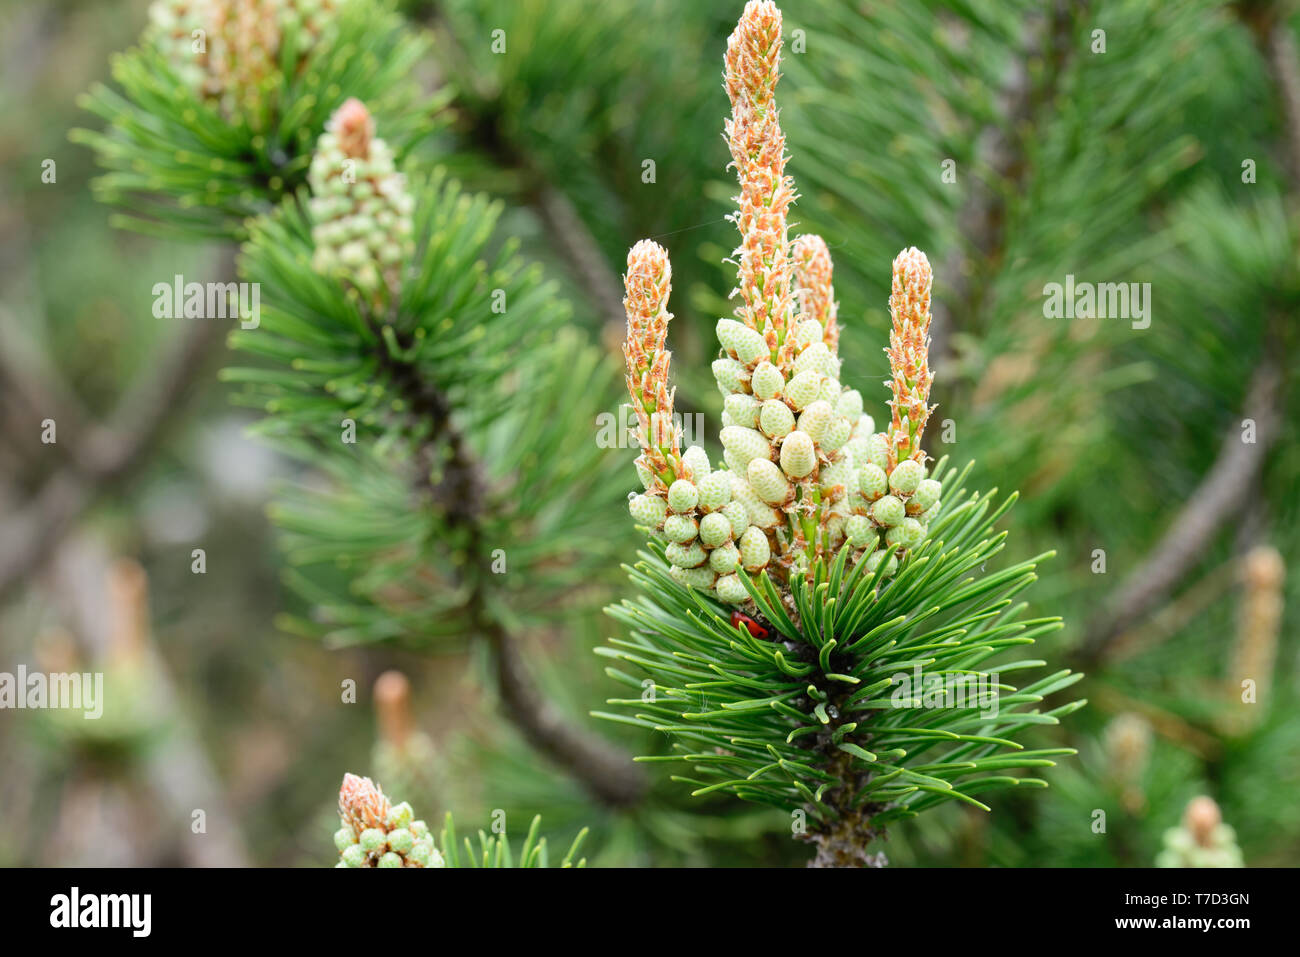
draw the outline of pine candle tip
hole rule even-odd
[[[637,289],[657,294],[660,287],[666,287],[671,279],[671,267],[667,251],[660,245],[652,240],[642,239],[632,246],[627,257],[627,279],[635,282]],[[629,294],[633,284],[629,283]],[[666,291],[662,298],[666,301]]]
[[[1216,802],[1208,796],[1199,796],[1190,801],[1185,811],[1184,824],[1199,846],[1206,847],[1210,846],[1213,833],[1222,821],[1221,812]]]
[[[673,316],[666,309],[671,289],[671,267],[667,252],[663,247],[649,240],[641,240],[632,247],[627,256],[627,271],[624,276],[625,297],[624,302],[628,326],[627,343],[625,347],[629,366],[628,374],[639,381],[653,363],[654,355],[662,351],[666,342],[667,325]]]
[[[927,404],[932,378],[928,365],[929,329],[932,317],[931,309],[932,269],[926,255],[915,247],[909,247],[898,254],[893,263],[891,290],[889,304],[892,322],[889,347],[885,351],[889,358],[892,376],[890,386],[894,396],[889,402],[893,414],[888,435],[890,465],[907,458],[922,460],[921,437],[932,408]]]
[[[796,196],[792,179],[786,175],[786,142],[775,103],[775,88],[780,78],[781,38],[781,13],[774,3],[763,1],[748,4],[734,32],[730,35],[724,61],[724,84],[733,110],[723,126],[740,188],[736,212],[731,218],[740,232],[741,241],[734,253],[738,277],[736,293],[744,300],[735,317],[767,337],[772,350],[782,349],[773,360],[783,366],[793,360],[793,345],[786,345],[792,302],[792,273],[787,235],[787,213]]]
[[[309,208],[315,252],[312,265],[323,274],[335,276],[361,293],[372,310],[381,310],[401,295],[404,275],[414,254],[413,212],[415,200],[406,187],[405,177],[395,167],[392,151],[382,138],[376,137],[373,117],[360,100],[350,98],[334,112],[317,144],[307,176],[312,195]]]
[[[806,234],[795,238],[791,244],[791,257],[795,266],[796,295],[798,300],[800,316],[817,320],[823,328],[823,339],[833,354],[837,353],[839,333],[833,286],[833,265],[828,246],[820,235]]]
[[[390,809],[390,803],[388,799],[371,779],[345,772],[339,794],[338,809],[341,818],[354,827],[357,832],[370,828],[382,827]]]
[[[1272,590],[1281,587],[1285,577],[1285,565],[1281,555],[1273,546],[1261,545],[1250,550],[1243,559],[1243,579],[1249,587],[1265,590]]]
[[[782,13],[773,0],[750,0],[728,41],[726,57],[726,84],[729,95],[734,103],[743,91],[761,95],[762,88],[767,87],[768,96],[776,83],[781,41]]]
[[[359,99],[349,98],[334,113],[327,128],[336,135],[339,146],[346,156],[353,158],[364,158],[369,155],[370,145],[375,133],[375,124],[372,116],[366,107]]]
[[[111,623],[110,640],[110,652],[117,661],[126,662],[138,660],[149,646],[151,628],[149,610],[148,576],[144,569],[136,560],[129,558],[118,558],[110,566],[106,575]]]
[[[925,253],[915,247],[909,247],[898,254],[893,262],[893,295],[902,297],[899,302],[900,306],[923,302],[927,313],[933,276],[932,268]],[[908,310],[906,314],[910,316],[913,310]]]
[[[673,315],[666,309],[671,290],[671,268],[667,250],[650,240],[641,240],[629,251],[624,279],[627,337],[623,348],[626,365],[626,383],[639,424],[638,436],[644,452],[638,460],[638,467],[654,478],[647,488],[661,483],[665,489],[680,473],[680,451],[673,416],[673,391],[669,386],[668,375],[671,353],[666,349],[667,327]]]
[[[373,691],[378,721],[383,739],[400,748],[406,741],[413,729],[413,723],[410,705],[410,681],[404,674],[396,670],[389,670],[380,675],[376,680]]]

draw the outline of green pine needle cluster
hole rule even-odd
[[[1027,605],[1013,598],[1034,581],[1037,558],[986,571],[987,562],[1003,550],[1006,534],[993,529],[1017,498],[967,493],[963,484],[970,467],[954,475],[943,460],[934,467],[949,492],[927,540],[908,557],[892,580],[861,562],[848,569],[845,548],[829,566],[819,560],[809,580],[796,579],[791,586],[792,608],[784,603],[768,575],[742,577],[768,634],[759,638],[725,606],[673,580],[657,542],[628,573],[644,595],[609,610],[632,631],[629,639],[615,639],[601,653],[650,675],[646,681],[615,667],[607,672],[640,696],[610,701],[623,712],[602,716],[669,734],[678,754],[642,759],[686,763],[694,774],[679,776],[699,794],[720,790],[790,810],[806,807],[823,826],[865,809],[872,829],[953,799],[989,810],[975,795],[1002,788],[1046,786],[1044,780],[1007,773],[1050,766],[1072,748],[1026,749],[1012,738],[1029,726],[1054,724],[1085,702],[1075,701],[1040,710],[1039,702],[1075,683],[1082,675],[1060,670],[1018,688],[1002,679],[1010,673],[1045,667],[1045,661],[1005,656],[1062,626],[1059,618],[1025,618]],[[920,668],[929,679],[981,682],[990,696],[996,689],[996,714],[971,691],[966,706],[925,707],[927,686],[912,687],[902,699],[892,689]]]
[[[427,35],[412,30],[383,0],[348,0],[335,12],[324,39],[303,52],[302,38],[292,24],[284,30],[278,53],[278,69],[256,111],[226,115],[216,103],[202,100],[162,49],[145,40],[112,60],[112,75],[118,89],[97,83],[82,99],[82,106],[105,122],[106,131],[73,130],[72,139],[91,147],[107,172],[94,182],[98,200],[127,210],[114,218],[115,225],[176,239],[243,238],[248,217],[264,213],[304,183],[316,138],[333,112],[348,96],[364,100],[376,115],[400,162],[417,142],[434,131],[441,106],[452,94],[447,87],[431,98],[422,93],[410,74],[430,50]]]
[[[547,839],[540,835],[541,815],[532,818],[526,837],[516,856],[506,833],[487,835],[481,828],[477,832],[477,844],[468,835],[458,839],[451,813],[447,813],[439,843],[446,866],[454,868],[586,868],[587,858],[577,856],[589,832],[584,827],[574,839],[558,864],[552,864]]]
[[[244,386],[238,401],[268,413],[256,430],[331,476],[328,486],[294,487],[279,498],[272,514],[286,532],[290,584],[317,609],[311,618],[285,619],[285,626],[345,644],[394,639],[420,646],[466,634],[470,593],[482,587],[503,600],[493,608],[510,619],[553,614],[558,589],[597,577],[610,558],[598,532],[601,504],[617,500],[617,489],[603,479],[615,465],[594,440],[597,399],[613,387],[612,367],[567,324],[569,312],[539,272],[516,257],[513,242],[496,243],[493,230],[501,205],[467,194],[437,171],[413,182],[416,263],[391,314],[378,317],[337,281],[311,269],[312,235],[301,195],[284,203],[275,215],[255,221],[241,261],[241,273],[262,283],[261,327],[233,334],[232,345],[260,363],[226,370],[223,377]],[[455,472],[471,466],[473,498],[460,497]],[[355,423],[355,442],[343,442],[345,422]]]

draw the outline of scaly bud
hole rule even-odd
[[[833,354],[837,354],[839,333],[832,281],[832,263],[828,247],[823,239],[816,235],[801,235],[791,243],[791,256],[795,265],[796,296],[801,317],[814,319],[819,325],[822,339]]]
[[[747,467],[750,461],[759,458],[768,458],[772,452],[767,437],[755,430],[738,426],[729,426],[721,429],[720,438],[725,450],[732,454],[742,466]]]
[[[885,527],[892,527],[900,524],[905,517],[905,508],[903,502],[893,495],[886,495],[874,503],[871,510],[872,517],[878,525]]]
[[[749,595],[739,577],[733,573],[718,578],[715,584],[715,589],[720,600],[730,604],[740,604],[748,600]]]
[[[941,483],[936,480],[927,478],[921,481],[909,500],[909,505],[915,503],[923,513],[939,502],[942,489]]]
[[[897,464],[889,474],[889,484],[891,492],[901,497],[906,497],[916,491],[924,476],[924,468],[921,463],[911,459],[905,459]]]
[[[865,499],[869,502],[875,502],[887,493],[888,485],[888,479],[883,469],[874,463],[868,463],[861,468],[858,478],[859,490]]]
[[[786,159],[785,142],[774,101],[782,44],[780,10],[769,0],[750,0],[728,44],[725,62],[725,85],[733,110],[724,127],[740,187],[734,219],[742,239],[735,255],[738,266],[738,291],[743,304],[736,311],[745,326],[762,334],[771,349],[791,348],[794,342],[786,343],[793,319],[793,274],[788,250],[787,212],[795,197],[792,179],[785,174]]]
[[[737,569],[740,559],[739,550],[735,544],[728,542],[714,549],[709,554],[709,566],[711,570],[721,575],[726,575],[732,573]]]
[[[636,494],[629,501],[629,511],[637,524],[656,529],[663,525],[667,510],[667,504],[663,497],[644,494]]]
[[[747,571],[756,572],[765,567],[770,559],[770,547],[767,537],[759,528],[752,527],[741,536],[739,543],[742,564]]]
[[[847,419],[852,426],[856,426],[863,413],[863,399],[860,393],[854,389],[849,389],[842,392],[838,398],[835,407],[836,412]]]
[[[688,479],[677,479],[670,487],[667,494],[667,501],[669,508],[676,512],[683,513],[692,511],[698,503],[698,491],[695,485]]]
[[[794,415],[784,401],[777,399],[770,399],[762,404],[761,411],[759,415],[759,426],[763,433],[774,439],[783,438],[793,430],[795,421]]]
[[[687,587],[692,587],[702,591],[712,588],[717,575],[710,569],[697,567],[684,567],[674,564],[669,569],[670,575],[680,584]]]
[[[732,536],[732,524],[729,518],[721,512],[715,512],[702,517],[699,526],[699,537],[703,545],[709,548],[715,548],[730,540]]]
[[[345,773],[339,796],[339,812],[342,825],[333,838],[340,855],[340,867],[441,867],[445,864],[440,854],[433,848],[428,829],[423,821],[413,820],[412,808],[405,801],[394,806],[370,779]]]
[[[711,472],[711,468],[707,453],[701,446],[691,446],[682,453],[682,460],[690,472],[689,477],[698,485],[701,480]]]
[[[833,410],[828,402],[818,399],[807,406],[799,416],[797,428],[811,437],[814,442],[820,442],[824,435],[833,415]]]
[[[877,530],[867,517],[862,515],[852,515],[846,521],[844,527],[844,533],[849,543],[856,548],[860,548],[869,546],[874,548],[878,540]]]
[[[637,462],[665,489],[689,470],[681,460],[680,437],[673,421],[674,390],[669,389],[668,373],[671,354],[666,348],[668,324],[673,315],[666,310],[671,287],[671,267],[666,250],[654,242],[642,239],[629,251],[624,279],[627,334],[623,349],[626,367],[626,383],[639,424],[638,437],[643,451]]]
[[[689,515],[679,514],[671,514],[666,517],[663,524],[664,535],[670,542],[683,543],[689,543],[696,538],[698,531],[698,525],[695,518]]]
[[[688,544],[679,542],[670,543],[665,550],[666,557],[673,564],[687,569],[697,567],[705,562],[707,554],[701,545],[693,541]]]
[[[725,515],[731,524],[733,540],[738,540],[750,526],[750,513],[745,503],[734,499],[721,509],[720,514]],[[761,505],[756,496],[754,496],[755,505]],[[728,480],[734,477],[728,472]]]
[[[785,378],[782,372],[770,363],[761,363],[754,369],[751,380],[751,385],[754,396],[761,401],[770,400],[781,394],[785,384]]]
[[[731,485],[728,473],[721,471],[709,473],[697,482],[698,496],[698,504],[701,509],[708,510],[719,509],[728,504],[731,498]]]
[[[781,469],[791,478],[802,479],[813,472],[817,465],[816,450],[813,437],[807,431],[793,431],[782,442],[780,454]],[[767,498],[760,489],[760,497]]]
[[[847,443],[852,431],[851,421],[842,416],[834,415],[818,443],[824,453],[833,453],[839,450]]]
[[[921,440],[924,428],[932,409],[927,403],[932,380],[928,365],[929,329],[931,318],[931,302],[932,270],[925,254],[913,247],[900,253],[894,261],[890,305],[892,324],[889,347],[885,350],[890,362],[892,399],[888,402],[893,413],[887,436],[889,452],[889,471],[900,460],[911,458],[924,461]]]
[[[396,171],[391,151],[383,140],[375,137],[374,122],[368,110],[359,100],[349,99],[334,113],[318,143],[307,177],[312,193],[309,206],[314,246],[313,267],[322,274],[334,276],[358,291],[370,307],[378,311],[397,299],[402,288],[402,275],[414,252],[412,218],[414,202],[406,188],[405,177]]]
[[[738,392],[742,389],[747,377],[747,371],[744,364],[735,359],[727,357],[715,360],[712,364],[713,373],[720,390],[725,394]]]
[[[801,410],[813,402],[817,401],[824,376],[815,370],[806,370],[795,375],[786,385],[783,391],[785,399],[797,410]]]
[[[760,405],[756,399],[751,395],[743,393],[735,393],[727,396],[724,402],[724,409],[733,424],[744,427],[752,428],[758,425],[758,418]]]

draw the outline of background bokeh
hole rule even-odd
[[[1022,493],[1006,520],[1013,559],[1054,549],[1029,597],[1067,625],[1038,646],[1042,658],[1084,670],[1087,707],[1041,737],[1080,750],[1046,773],[1050,791],[996,796],[993,814],[948,805],[893,830],[886,848],[894,865],[1149,866],[1194,795],[1213,796],[1252,866],[1300,865],[1300,721],[1295,622],[1300,473],[1291,372],[1300,292],[1296,214],[1300,191],[1300,71],[1291,6],[1259,2],[895,3],[788,0],[782,114],[798,191],[797,230],[823,234],[833,253],[848,384],[883,406],[889,263],[900,247],[919,245],[936,265],[935,420],[955,426],[932,450],[976,463],[975,484]],[[280,582],[286,565],[265,507],[277,487],[318,477],[245,434],[251,421],[216,374],[229,361],[222,328],[191,343],[185,321],[153,318],[151,286],[174,275],[210,273],[231,255],[221,244],[184,244],[115,229],[92,193],[93,157],[68,131],[98,125],[77,99],[140,34],[148,3],[57,1],[0,9],[0,671],[104,669],[125,704],[101,725],[52,713],[0,711],[0,864],[332,864],[335,792],[344,770],[372,774],[429,820],[452,808],[462,831],[489,827],[493,809],[505,809],[512,835],[540,812],[557,845],[587,824],[593,865],[799,865],[810,855],[780,811],[690,797],[656,764],[650,797],[631,809],[609,810],[531,750],[500,712],[476,646],[332,648],[279,627],[305,608]],[[501,227],[558,284],[578,327],[613,356],[622,333],[620,272],[628,245],[647,236],[668,247],[675,270],[672,335],[679,408],[719,413],[708,370],[714,318],[729,313],[731,224],[720,56],[742,4],[677,0],[447,0],[402,4],[412,28],[436,34],[421,82],[449,90],[440,130],[410,159],[505,201]],[[556,598],[560,612],[529,630],[529,659],[554,701],[574,719],[635,749],[663,748],[587,716],[615,691],[592,652],[615,628],[600,609],[626,592],[616,561]],[[1151,283],[1151,323],[1044,316],[1044,285],[1076,281]],[[601,550],[633,556],[636,538],[615,494],[598,522]],[[391,668],[410,678],[384,715],[372,687]],[[156,436],[115,460],[150,409],[161,417]],[[1240,678],[1256,680],[1258,703],[1241,704]],[[58,421],[58,444],[40,443],[42,419]],[[180,374],[160,395],[153,384],[167,369]],[[492,53],[492,31],[505,30],[507,52]],[[206,573],[192,572],[193,548],[205,550]]]

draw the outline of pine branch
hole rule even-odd
[[[1241,2],[1236,5],[1237,14],[1251,31],[1275,89],[1281,115],[1284,134],[1283,152],[1284,164],[1291,181],[1292,198],[1300,196],[1300,59],[1297,55],[1296,43],[1287,22],[1290,5],[1282,2],[1265,2],[1254,4]]]
[[[1089,629],[1075,657],[1084,663],[1098,661],[1118,638],[1164,602],[1197,563],[1221,525],[1241,513],[1253,499],[1260,475],[1281,426],[1283,386],[1279,355],[1284,354],[1279,333],[1266,333],[1262,356],[1253,373],[1244,402],[1241,419],[1255,422],[1254,442],[1243,442],[1240,422],[1234,421],[1225,435],[1215,462],[1151,553],[1128,578],[1104,614]],[[1280,5],[1239,6],[1238,12],[1251,30],[1276,87],[1285,135],[1283,157],[1292,182],[1288,193],[1293,204],[1300,195],[1300,73],[1295,46]],[[1276,320],[1266,324],[1269,330],[1277,329]]]
[[[949,289],[935,302],[931,349],[938,367],[950,357],[952,336],[963,331],[974,331],[983,311],[991,279],[1006,252],[1009,199],[1018,195],[1030,176],[1028,146],[1044,110],[1050,108],[1071,51],[1072,31],[1077,16],[1086,13],[1087,5],[1055,0],[1045,14],[1038,14],[1026,20],[1024,48],[1012,64],[1012,72],[1000,96],[998,122],[985,128],[977,139],[976,153],[979,162],[989,170],[989,178],[973,177],[968,198],[957,218],[961,239],[941,268]],[[1030,62],[1042,62],[1043,78],[1037,83],[1030,75]]]
[[[521,145],[504,134],[501,129],[501,118],[492,104],[461,90],[452,105],[467,122],[462,131],[472,145],[481,150],[496,164],[518,174],[523,182],[523,197],[535,210],[574,278],[604,325],[613,326],[621,335],[622,319],[622,299],[619,281],[593,236],[567,196],[553,185]],[[455,43],[455,33],[435,15],[429,19],[440,26],[440,35],[447,37],[448,44]]]
[[[988,810],[974,795],[1000,788],[1046,786],[1044,781],[1001,772],[1051,766],[1068,748],[1027,751],[1009,736],[1033,724],[1053,724],[1083,703],[1023,711],[1081,677],[1063,670],[1017,690],[1001,677],[1044,661],[992,662],[1001,652],[1059,628],[1059,618],[1018,620],[1026,608],[1012,597],[1035,580],[1036,559],[985,572],[1006,538],[993,528],[1014,502],[966,490],[965,476],[942,459],[929,470],[923,445],[932,379],[928,361],[932,274],[926,255],[911,247],[894,258],[891,281],[887,424],[878,432],[860,394],[841,385],[840,334],[828,248],[817,235],[787,239],[787,214],[796,196],[774,92],[781,74],[782,12],[769,0],[751,0],[727,44],[725,85],[733,111],[724,125],[739,183],[736,312],[715,327],[722,354],[711,366],[725,399],[721,433],[725,467],[714,469],[702,447],[681,448],[667,344],[672,273],[667,250],[645,239],[629,251],[625,279],[628,331],[623,350],[641,454],[634,464],[645,491],[630,498],[630,512],[653,540],[629,574],[642,595],[609,610],[631,633],[601,652],[650,676],[644,681],[612,666],[606,673],[638,695],[608,702],[620,710],[601,717],[669,734],[676,755],[646,758],[690,765],[695,796],[721,791],[786,809],[817,849],[814,866],[880,865],[884,858],[866,850],[887,825],[952,799]]]
[[[411,73],[427,51],[427,37],[410,29],[385,0],[357,0],[316,10],[294,22],[284,19],[289,8],[270,4],[257,21],[261,34],[248,33],[248,23],[230,13],[231,0],[199,5],[158,0],[161,6],[184,9],[178,35],[153,23],[146,29],[140,45],[112,59],[112,74],[121,91],[97,83],[79,102],[107,124],[106,131],[72,130],[70,139],[90,146],[106,172],[92,183],[98,200],[124,209],[112,222],[119,227],[180,239],[244,239],[247,219],[267,212],[302,185],[316,134],[348,95],[364,98],[383,122],[399,160],[439,126],[442,99],[425,97]],[[213,50],[193,48],[190,28],[205,31]],[[216,41],[225,34],[219,56]]]
[[[508,714],[528,739],[556,764],[565,770],[599,800],[612,807],[633,806],[645,797],[649,783],[641,769],[632,763],[629,754],[612,746],[601,737],[588,733],[567,720],[536,686],[521,655],[519,637],[510,635],[502,625],[491,618],[480,617],[480,626],[493,651],[497,687]]]
[[[0,597],[46,561],[60,540],[95,501],[145,465],[163,434],[183,413],[185,402],[227,330],[217,321],[199,320],[181,335],[159,363],[156,373],[140,382],[123,398],[96,441],[55,472],[7,525],[0,547]]]
[[[629,802],[639,793],[642,777],[608,745],[560,722],[519,662],[515,636],[492,611],[486,525],[523,521],[549,501],[541,482],[526,501],[487,501],[494,477],[457,417],[467,420],[479,446],[490,444],[501,421],[539,437],[539,452],[562,450],[547,440],[548,419],[568,424],[537,390],[561,382],[562,361],[571,373],[596,372],[565,336],[541,337],[558,312],[534,276],[502,264],[491,274],[479,259],[496,213],[484,202],[435,187],[427,196],[448,206],[417,211],[424,260],[413,269],[412,200],[394,166],[434,125],[434,115],[451,92],[427,101],[409,74],[427,45],[386,7],[359,1],[288,20],[277,6],[258,26],[265,36],[226,36],[221,52],[192,49],[188,26],[228,31],[230,20],[152,26],[141,47],[116,60],[114,73],[125,95],[100,87],[85,102],[110,124],[106,133],[78,132],[111,171],[99,181],[100,199],[127,204],[133,217],[120,223],[180,236],[252,237],[244,274],[267,289],[264,325],[235,335],[236,345],[286,364],[283,370],[229,369],[225,378],[250,384],[245,396],[272,413],[263,430],[337,474],[360,468],[352,512],[335,504],[314,515],[297,503],[282,503],[275,514],[301,532],[306,560],[342,560],[346,541],[371,560],[342,601],[300,572],[289,580],[321,606],[320,621],[336,639],[417,634],[426,640],[467,625],[490,637],[500,666],[503,697],[527,734],[607,801]],[[548,464],[555,488],[588,492],[583,507],[597,516],[599,469],[569,448],[568,460]],[[376,433],[375,459],[360,464],[338,455],[338,422],[349,414]],[[528,319],[527,333],[477,317],[499,313],[496,293]],[[401,515],[410,503],[398,497],[393,478],[413,477],[422,516]],[[496,455],[523,482],[535,476],[537,453],[523,463]],[[134,413],[157,413],[174,405],[154,391]],[[219,16],[221,8],[177,6],[170,14],[185,17]],[[369,100],[395,149],[373,136],[375,121],[356,96]],[[329,150],[313,154],[316,138],[332,113]],[[309,216],[295,205],[308,182],[314,187]],[[405,458],[376,467],[389,450],[385,442],[397,442]],[[431,547],[454,555],[447,569],[429,562]],[[534,377],[523,389],[507,383],[515,376]]]
[[[313,118],[327,116],[334,103],[292,77],[278,105],[256,123],[245,117],[224,118],[192,96],[180,75],[193,66],[182,56],[168,60],[147,36],[145,44],[114,60],[114,75],[124,88],[124,96],[98,85],[82,103],[109,123],[108,132],[73,131],[71,139],[90,145],[110,172],[95,183],[101,201],[126,205],[132,212],[115,220],[118,225],[192,238],[206,236],[229,239],[243,236],[243,217],[269,208],[277,198],[300,182],[305,163],[301,148]],[[4,595],[32,568],[45,560],[56,543],[100,495],[142,465],[167,426],[183,406],[182,400],[225,330],[215,321],[203,320],[193,327],[163,360],[155,377],[145,380],[123,399],[106,433],[78,453],[78,461],[59,470],[23,508],[23,514],[9,524],[0,554],[0,596]],[[371,64],[370,79],[383,90],[382,104],[406,115],[396,124],[399,132],[410,130],[411,86],[394,82],[424,50],[420,41],[400,38],[397,19],[390,13],[378,17],[366,3],[353,3],[340,16],[338,37],[357,40],[357,46],[345,57],[327,47],[313,51],[298,39],[302,67],[325,90],[357,64]],[[285,114],[295,114],[302,125],[287,130],[278,121]],[[417,136],[407,131],[404,138],[412,145]]]
[[[309,179],[313,196],[287,201],[275,215],[253,224],[242,273],[263,283],[263,326],[235,336],[237,346],[278,361],[280,369],[229,369],[225,378],[248,383],[245,399],[271,412],[263,428],[307,459],[337,469],[364,468],[352,478],[340,471],[340,490],[356,491],[351,501],[322,502],[320,509],[284,501],[274,514],[295,536],[289,547],[313,565],[354,552],[365,568],[343,603],[306,575],[294,574],[290,581],[322,610],[299,627],[345,641],[400,636],[420,644],[442,635],[486,640],[508,715],[534,744],[601,800],[617,805],[636,801],[644,791],[643,777],[624,754],[564,721],[535,686],[521,659],[517,615],[497,606],[518,603],[495,581],[496,541],[519,541],[519,521],[536,508],[598,515],[600,475],[588,437],[576,432],[555,441],[547,433],[583,422],[583,405],[550,390],[584,389],[585,351],[555,328],[561,315],[534,271],[520,270],[509,246],[493,263],[485,252],[498,210],[480,197],[464,196],[438,174],[409,193],[363,105],[349,100],[336,114],[320,143]],[[346,418],[372,430],[365,459],[339,455],[338,423]],[[360,182],[345,179],[346,163],[354,161],[368,171]],[[356,203],[386,206],[358,217]],[[414,504],[399,493],[403,482],[417,493]],[[383,485],[372,488],[371,467],[381,472]],[[438,553],[453,555],[450,563],[435,562]]]
[[[491,557],[483,542],[480,514],[483,507],[484,471],[452,420],[450,404],[434,383],[422,380],[417,366],[394,356],[372,321],[371,326],[380,349],[380,364],[409,402],[412,416],[431,422],[434,427],[422,444],[420,459],[432,457],[433,450],[442,443],[449,451],[442,481],[431,487],[432,495],[454,525],[467,531],[465,565],[475,571],[465,611],[490,648],[497,687],[508,715],[530,742],[602,802],[615,807],[635,804],[642,799],[648,786],[645,777],[631,761],[629,755],[571,723],[554,707],[536,685],[520,652],[521,637],[511,633],[490,611],[491,599],[482,583],[490,572]]]
[[[431,488],[435,500],[445,511],[452,525],[466,529],[466,566],[475,569],[472,588],[464,610],[491,648],[496,683],[509,716],[532,743],[601,801],[612,806],[634,805],[644,796],[648,782],[630,760],[631,756],[571,724],[546,698],[531,678],[520,651],[520,637],[510,633],[490,611],[490,597],[481,583],[490,572],[491,557],[484,545],[479,517],[483,505],[484,471],[451,419],[451,410],[445,396],[430,382],[422,381],[414,365],[394,358],[379,334],[375,337],[381,348],[381,365],[410,402],[412,414],[434,425],[421,450],[430,454],[440,443],[448,449],[443,479]]]

